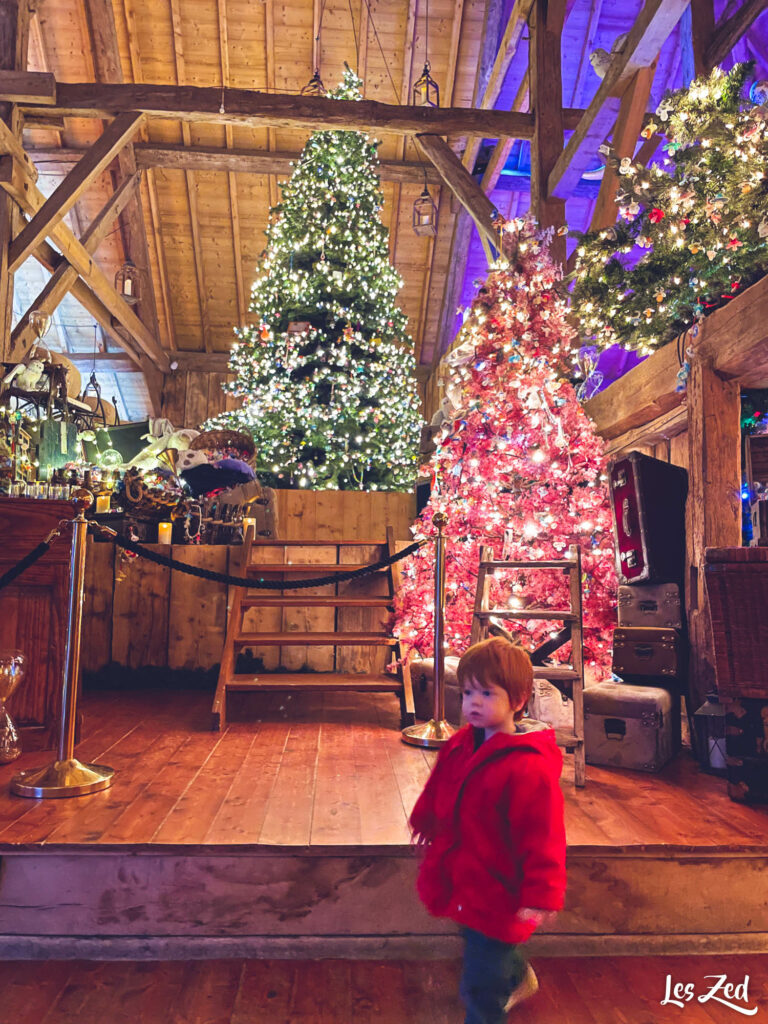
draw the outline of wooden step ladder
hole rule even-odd
[[[330,691],[389,692],[399,696],[402,726],[415,724],[415,712],[409,667],[402,655],[398,639],[382,629],[339,630],[339,612],[348,609],[380,609],[384,612],[392,610],[396,586],[399,582],[399,567],[397,563],[379,570],[373,575],[384,581],[386,593],[379,595],[361,595],[338,591],[346,582],[324,585],[323,590],[333,588],[333,593],[318,594],[315,589],[281,591],[233,587],[227,631],[216,692],[212,708],[212,729],[221,731],[226,725],[228,692],[315,692]],[[345,541],[259,540],[255,545],[253,529],[249,528],[243,546],[242,575],[265,580],[290,580],[338,575],[394,555],[397,551],[392,528],[387,527],[385,541]],[[333,672],[305,671],[298,672],[265,671],[254,674],[238,673],[238,657],[248,648],[324,647],[333,649]],[[277,630],[246,628],[245,619],[251,610],[276,611],[311,609],[332,609],[335,629],[301,631],[282,628]],[[365,646],[388,649],[397,664],[392,672],[358,672],[336,671],[340,648]],[[323,563],[293,562],[290,555],[300,548],[335,548],[336,561]],[[351,563],[341,562],[342,549],[373,548],[377,553],[366,561]],[[260,561],[251,561],[255,548]],[[275,556],[275,561],[263,560]]]
[[[584,681],[583,658],[583,628],[581,578],[581,552],[577,547],[573,558],[539,561],[493,560],[489,546],[481,548],[471,639],[473,644],[487,636],[492,619],[523,620],[534,619],[567,623],[570,627],[570,636],[572,647],[571,663],[567,665],[534,665],[534,678],[544,679],[554,683],[572,699],[574,711],[573,730],[555,729],[558,745],[574,755],[575,786],[584,787],[586,780],[583,697]],[[569,591],[570,605],[569,609],[531,608],[514,609],[489,607],[489,579],[495,572],[509,570],[557,570],[569,573]]]

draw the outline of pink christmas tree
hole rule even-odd
[[[435,439],[437,447],[428,468],[434,482],[431,498],[413,529],[416,539],[435,536],[432,516],[439,511],[446,513],[446,640],[451,652],[462,653],[469,644],[481,547],[489,545],[495,558],[535,560],[563,558],[574,544],[582,550],[585,664],[602,677],[609,672],[616,583],[604,448],[565,374],[572,369],[578,341],[567,319],[567,305],[557,290],[561,273],[549,254],[548,239],[527,219],[508,222],[503,229],[504,251],[473,301],[456,346],[449,357],[443,423]],[[490,595],[493,606],[519,610],[522,618],[505,623],[529,650],[544,642],[562,627],[556,622],[525,618],[525,608],[568,608],[568,576],[554,572],[502,572],[493,577]],[[430,657],[433,640],[434,545],[428,544],[405,563],[394,628],[409,649]],[[565,646],[555,655],[565,659],[570,649]]]

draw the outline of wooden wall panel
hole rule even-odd
[[[168,642],[167,665],[173,669],[207,669],[220,662],[226,633],[227,585],[173,571],[171,575],[168,618]],[[173,558],[200,568],[221,573],[228,572],[230,547],[222,545],[186,546],[177,544],[170,549]]]
[[[167,665],[170,580],[170,570],[139,558],[130,560],[123,579],[114,583],[114,615],[112,637],[112,661],[131,668]],[[147,545],[151,549],[167,555],[168,545]]]
[[[82,638],[82,667],[84,671],[98,671],[111,661],[112,639],[115,546],[111,543],[97,543],[89,536],[86,558],[86,573]]]

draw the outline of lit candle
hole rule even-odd
[[[247,533],[249,527],[252,527],[255,535],[256,522],[255,518],[249,517],[244,517],[242,521],[243,531],[243,536],[245,537]]]
[[[166,544],[170,545],[172,540],[172,522],[160,522],[158,525],[158,544]]]
[[[95,510],[96,514],[101,514],[109,512],[110,508],[110,494],[98,494],[96,497]]]

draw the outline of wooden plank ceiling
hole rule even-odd
[[[112,0],[119,66],[107,80],[167,85],[217,86],[297,94],[310,78],[316,60],[328,89],[339,81],[346,60],[365,81],[365,97],[395,104],[408,97],[425,59],[425,17],[429,8],[429,58],[445,104],[471,106],[485,14],[485,0],[400,1],[342,0],[288,0]],[[140,194],[160,341],[171,353],[224,353],[230,349],[233,325],[247,322],[250,284],[263,247],[269,207],[279,201],[279,183],[288,173],[250,173],[151,165],[142,174]],[[390,231],[391,255],[405,282],[400,297],[419,353],[437,321],[428,309],[440,306],[446,266],[433,261],[434,240],[416,237],[411,228],[412,205],[424,185],[417,181],[382,181],[384,220]],[[102,43],[91,12],[100,5],[94,0],[41,0],[32,18],[29,69],[52,72],[60,83],[106,80]],[[298,154],[309,135],[303,131],[147,119],[135,140],[137,157],[148,146],[176,146]],[[101,121],[67,117],[58,127],[28,127],[23,138],[42,176],[41,186],[47,195],[102,130]],[[87,353],[106,344],[104,334],[70,295],[55,316],[61,347],[84,354],[77,364],[88,371]],[[91,186],[66,219],[78,236],[107,200],[118,180],[113,170]],[[425,162],[432,182],[437,176],[410,139],[385,134],[378,152],[383,161]],[[42,272],[29,260],[17,275],[15,311],[18,316],[39,291]],[[115,229],[100,246],[97,259],[109,277],[117,271],[127,250],[123,232]],[[450,238],[454,216],[450,201],[441,201],[441,234]],[[430,186],[438,202],[439,185]],[[129,375],[134,386],[141,375]],[[431,352],[435,338],[426,341]]]

